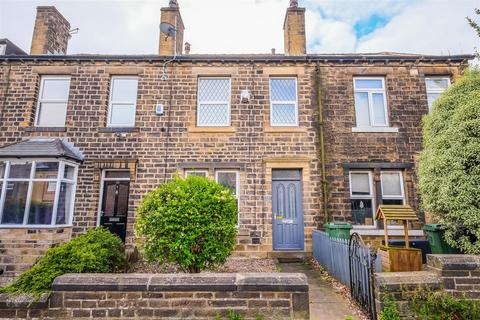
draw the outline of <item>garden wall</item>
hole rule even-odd
[[[414,292],[420,288],[426,288],[434,291],[443,289],[455,296],[464,296],[469,299],[480,299],[480,256],[468,255],[455,255],[427,255],[427,270],[418,272],[391,272],[377,273],[374,278],[376,310],[379,314],[383,307],[382,303],[384,296],[391,296],[396,300],[397,306],[402,318],[408,318],[412,316],[408,303]]]
[[[54,281],[52,294],[49,299],[44,299],[30,306],[25,299],[16,299],[6,295],[0,295],[0,318],[69,318],[82,319],[93,318],[154,319],[168,318],[211,319],[218,315],[224,316],[231,310],[247,319],[253,319],[260,314],[265,319],[309,319],[309,300],[307,279],[304,274],[286,273],[253,273],[219,274],[71,274],[60,276]]]

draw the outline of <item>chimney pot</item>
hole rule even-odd
[[[191,46],[191,44],[189,42],[185,42],[184,50],[186,55],[190,54]]]
[[[47,54],[66,54],[69,38],[71,37],[70,32],[70,24],[58,11],[54,6],[37,6],[37,12],[32,39],[30,54],[34,55]]]
[[[290,8],[297,8],[298,6],[298,0],[290,0]]]
[[[172,8],[178,8],[178,2],[175,0],[170,0],[169,3],[169,7]]]
[[[276,54],[276,49],[274,48],[271,49],[271,54],[274,55]]]

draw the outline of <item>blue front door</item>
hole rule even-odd
[[[274,170],[272,173],[272,201],[273,223],[273,250],[303,250],[304,246],[304,237],[303,214],[301,174],[301,170]]]

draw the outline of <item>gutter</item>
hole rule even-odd
[[[318,110],[318,126],[319,154],[321,173],[321,182],[323,206],[324,223],[329,223],[328,204],[328,184],[326,174],[326,156],[325,147],[324,124],[324,118],[323,114],[324,110],[323,105],[323,96],[324,90],[322,81],[321,76],[321,67],[319,62],[317,62],[316,71],[316,87]]]

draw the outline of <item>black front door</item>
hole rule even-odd
[[[101,207],[100,225],[108,228],[113,233],[119,236],[124,241],[125,241],[127,218],[129,195],[129,181],[121,180],[107,180],[109,181],[104,181],[102,202]]]

